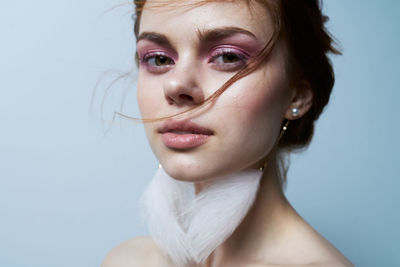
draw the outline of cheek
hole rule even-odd
[[[264,156],[271,148],[279,134],[281,125],[289,97],[289,90],[284,73],[278,72],[269,72],[269,74],[262,70],[253,73],[239,81],[233,86],[226,91],[226,97],[235,100],[231,106],[230,115],[230,125],[235,125],[235,130],[229,133],[230,140],[240,143],[242,147],[250,153],[254,153],[254,156],[259,157]]]
[[[159,107],[161,103],[160,90],[162,90],[159,85],[159,81],[155,78],[150,78],[143,74],[139,72],[139,76],[137,86],[137,99],[142,118],[155,118],[160,110],[154,107]]]
[[[277,133],[282,118],[280,106],[278,103],[280,101],[274,101],[273,93],[268,91],[261,94],[254,94],[252,97],[248,97],[243,103],[248,108],[241,108],[242,112],[240,124],[242,124],[241,130],[244,138],[250,141],[253,145],[264,146],[272,140]]]
[[[137,85],[137,93],[136,91],[138,105],[140,110],[142,120],[143,119],[156,119],[161,117],[166,114],[160,114],[161,107],[162,103],[162,95],[159,91],[163,89],[160,86],[160,81],[152,76],[152,78],[148,77],[144,74],[140,73],[139,69],[139,73]],[[155,127],[154,123],[148,122],[143,123],[149,144],[153,152],[153,153],[157,155],[159,145],[157,143],[156,138]]]
[[[259,70],[238,82],[236,91],[236,107],[243,112],[247,121],[253,124],[277,120],[280,122],[283,118],[284,112],[289,99],[289,88],[284,74],[280,72],[273,73]]]

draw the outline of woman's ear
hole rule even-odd
[[[293,90],[292,95],[291,101],[285,113],[285,119],[289,120],[293,120],[298,119],[305,115],[311,107],[313,102],[313,96],[312,89],[310,83],[306,80],[301,80]]]

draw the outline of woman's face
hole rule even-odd
[[[261,50],[271,37],[274,29],[269,13],[262,5],[255,3],[249,8],[245,1],[221,1],[189,6],[172,1],[172,4],[154,7],[153,4],[158,1],[148,0],[142,14],[137,47],[138,55],[140,59],[137,98],[143,118],[159,118],[176,114],[201,104],[239,70],[247,61]],[[285,49],[279,42],[268,62],[247,76],[237,81],[212,103],[196,111],[166,120],[145,124],[146,133],[153,151],[168,174],[177,179],[200,182],[243,169],[260,167],[271,150],[281,130],[281,124],[290,107],[293,96],[285,70]],[[184,2],[191,4],[199,1],[191,0]]]

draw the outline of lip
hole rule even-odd
[[[158,130],[162,137],[162,141],[167,147],[175,149],[188,149],[197,147],[202,145],[207,142],[210,137],[214,134],[212,130],[201,126],[189,120],[183,120],[179,121],[170,119],[165,122]]]

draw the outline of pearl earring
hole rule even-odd
[[[299,116],[299,109],[297,108],[292,108],[291,113],[292,111],[292,116],[296,117]]]

